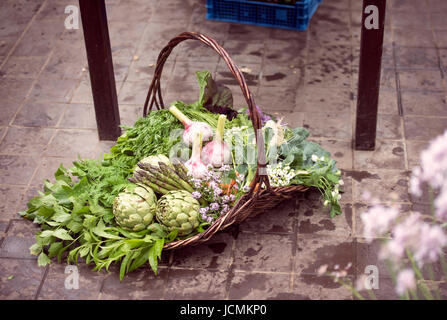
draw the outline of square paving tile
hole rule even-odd
[[[35,79],[39,74],[45,62],[45,57],[19,57],[11,56],[7,61],[3,67],[0,71],[0,75],[7,78],[13,77],[16,78],[24,78]]]
[[[398,141],[376,140],[376,147],[374,151],[362,151],[354,150],[354,168],[358,170],[364,170],[385,168],[392,169],[405,169],[405,165],[404,146],[402,142]]]
[[[0,185],[0,221],[8,221],[11,219],[19,219],[20,217],[17,212],[18,203],[22,201],[22,196],[25,190],[25,187],[16,186]]]
[[[331,218],[329,214],[328,208],[324,208],[321,201],[317,203],[313,201],[302,200],[298,202],[298,216],[297,231],[298,235],[317,235],[338,236],[348,236],[352,234],[352,209],[350,204],[342,204],[342,215]]]
[[[337,264],[340,268],[344,268],[351,263],[355,263],[355,243],[353,242],[353,238],[345,236],[343,237],[333,237],[329,238],[324,235],[308,235],[304,236],[298,235],[295,259],[295,272],[302,275],[317,275],[319,268],[323,265],[327,265],[331,271]],[[352,270],[349,270],[348,274],[352,275]]]
[[[431,6],[430,0],[429,0],[429,4],[427,7],[426,3],[422,3],[417,1],[414,1],[410,2],[406,0],[393,0],[395,1],[390,1],[390,5],[389,8],[391,8],[393,13],[394,12],[428,12]]]
[[[308,113],[304,113],[304,128],[308,129],[310,133],[310,137],[323,137],[333,139],[339,139],[348,140],[352,139],[352,129],[351,114],[346,114],[322,113],[310,113],[306,112]]]
[[[172,265],[176,267],[185,268],[199,268],[210,269],[227,270],[231,261],[233,238],[227,233],[220,232],[214,235],[210,240],[203,244],[184,248],[174,251],[174,253]]]
[[[398,104],[398,96],[397,98],[398,93],[393,89],[389,90],[381,89],[379,93],[379,100],[378,113],[381,114],[391,114],[396,115],[399,113]]]
[[[31,128],[21,128],[11,127],[0,144],[1,154],[30,156],[39,156],[44,151],[55,131],[54,129],[48,129],[35,127]]]
[[[31,300],[35,298],[41,281],[44,275],[45,268],[38,267],[36,261],[32,260],[15,259],[5,258],[0,258],[0,288],[1,286],[0,295],[0,299],[5,300]]]
[[[441,92],[411,92],[401,91],[402,103],[404,115],[435,116],[447,116],[447,108],[445,94]]]
[[[121,121],[121,125],[133,126],[136,121],[141,117],[143,116],[143,108],[142,106],[130,105],[126,105],[120,104],[119,107]]]
[[[67,104],[48,102],[36,102],[31,100],[27,100],[16,116],[13,123],[15,125],[30,127],[56,127],[63,113],[67,106]]]
[[[0,102],[0,111],[1,115],[0,120],[0,125],[5,126],[9,125],[10,121],[12,120],[20,106],[21,106],[21,103],[19,102],[5,99]]]
[[[412,30],[412,32],[408,32],[408,30],[404,28],[400,29],[393,29],[393,33],[396,44],[400,46],[411,47],[426,47],[431,48],[435,47],[435,43],[433,37],[432,30],[416,29]]]
[[[444,89],[441,74],[439,70],[399,70],[398,74],[402,90],[426,90],[439,91]]]
[[[413,116],[409,116],[404,118],[405,131],[405,137],[410,140],[430,140],[443,133],[447,127],[447,117],[429,117]]]
[[[361,171],[356,173],[359,180],[354,179],[355,189],[354,196],[354,200],[362,201],[362,195],[367,191],[382,198],[379,200],[386,202],[406,202],[410,201],[408,192],[409,178],[409,172],[400,170],[370,170],[363,172],[365,177],[361,177],[362,173]]]
[[[294,223],[296,219],[296,200],[304,197],[303,193],[297,193],[294,199],[284,201],[274,208],[267,212],[262,212],[254,216],[249,218],[242,223],[240,227],[242,230],[254,232],[285,233],[293,233]]]
[[[391,14],[393,28],[411,30],[417,29],[424,30],[430,30],[430,17],[428,12],[422,11],[413,12],[403,11],[396,11]]]
[[[37,265],[37,257],[30,254],[29,249],[35,242],[35,233],[40,230],[38,226],[29,221],[23,219],[13,221],[8,230],[5,238],[1,245],[0,250],[0,258],[16,258],[29,259],[33,260]]]
[[[338,114],[347,114],[351,112],[351,91],[347,89],[322,88],[317,85],[315,86],[307,86],[302,90],[298,91],[296,98],[296,110],[306,112],[322,112]]]
[[[438,56],[435,48],[418,48],[396,47],[396,55],[397,59],[396,63],[398,68],[439,68]]]
[[[66,105],[66,109],[59,124],[59,128],[70,128],[91,129],[95,129],[97,128],[95,112],[94,105],[90,104],[72,104],[74,103]]]
[[[33,89],[30,94],[29,99],[33,101],[40,102],[55,102],[64,103],[68,102],[72,96],[73,92],[77,85],[79,81],[72,79],[67,79],[45,78],[39,78]]]
[[[403,138],[403,132],[402,117],[395,115],[383,114],[379,114],[377,122],[377,138],[382,139],[389,139],[398,140]]]
[[[62,34],[65,28],[63,24],[60,24],[54,21],[47,21],[43,20],[34,22],[27,31],[13,52],[13,55],[18,56],[48,56],[57,40]]]
[[[178,269],[170,269],[164,299],[173,300],[188,300],[205,299],[210,300],[219,299],[221,300],[225,298],[227,277],[228,276],[227,272],[217,271]]]
[[[286,66],[292,64],[297,65],[301,65],[304,61],[306,59],[308,44],[306,37],[304,37],[291,42],[290,39],[270,39],[267,41],[265,41],[265,54],[264,58],[265,66]]]
[[[10,155],[0,155],[0,176],[3,184],[25,185],[29,182],[37,166],[38,162],[35,158],[31,157],[24,156]]]
[[[2,97],[2,101],[9,100],[19,102],[23,100],[27,95],[33,83],[34,79],[20,79],[0,78],[0,94]]]
[[[106,300],[126,299],[133,300],[158,300],[163,298],[168,274],[168,270],[162,267],[158,267],[158,275],[154,275],[153,271],[148,267],[143,267],[132,272],[126,275],[122,282],[119,279],[119,271],[118,267],[110,269],[112,273],[105,278],[99,299]]]
[[[407,140],[406,143],[407,156],[409,165],[409,169],[411,169],[420,164],[420,156],[422,151],[428,148],[430,142],[426,141],[413,141]]]
[[[92,271],[92,266],[88,266],[84,264],[74,265],[68,265],[63,262],[61,263],[53,263],[49,266],[49,270],[45,278],[45,280],[37,298],[41,300],[93,300],[98,298],[100,290],[106,274],[105,272],[100,273],[96,271]],[[76,282],[70,277],[75,277],[77,275],[79,280]]]
[[[306,84],[311,85],[317,85],[322,87],[343,88],[349,88],[351,80],[351,70],[349,66],[335,65],[328,63],[318,63],[313,65],[306,65]]]
[[[62,129],[57,131],[56,135],[47,148],[43,155],[45,156],[64,157],[68,157],[73,158],[78,156],[85,157],[91,157],[95,153],[98,142],[98,136],[96,130]]]
[[[296,88],[282,87],[273,87],[261,86],[259,89],[259,93],[256,100],[257,105],[263,110],[274,111],[291,111],[295,109],[295,104]]]
[[[328,276],[322,276],[308,275],[302,274],[304,275],[295,276],[294,283],[293,294],[296,295],[298,300],[352,300],[352,295],[351,291],[347,288],[338,283],[334,282],[333,278]]]
[[[292,248],[292,236],[290,235],[267,234],[251,233],[246,233],[244,232],[239,234],[235,244],[234,261],[235,270],[252,271],[291,272]]]
[[[274,300],[278,299],[283,300],[297,297],[290,295],[290,288],[291,274],[265,273],[257,273],[235,272],[231,278],[229,294],[229,299],[234,300],[254,300],[258,299],[265,300]]]

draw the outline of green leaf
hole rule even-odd
[[[134,252],[131,252],[127,253],[121,263],[120,270],[120,281],[122,281],[126,272],[127,268],[127,266],[131,257],[133,253]]]
[[[63,229],[58,229],[54,231],[53,236],[63,240],[73,240],[73,239],[69,234],[67,230]]]
[[[71,184],[72,183],[72,179],[69,176],[68,170],[64,168],[62,164],[61,163],[59,167],[57,170],[54,175],[56,179],[56,180],[60,180],[66,182],[67,184]]]
[[[153,246],[156,256],[160,259],[161,259],[161,255],[164,245],[164,239],[158,239]]]
[[[91,247],[89,246],[85,246],[84,248],[83,246],[81,250],[80,248],[79,254],[81,257],[85,257],[90,251]]]
[[[85,215],[84,218],[83,224],[84,228],[89,229],[90,229],[96,226],[98,222],[99,218],[95,216],[89,215]]]
[[[158,261],[161,257],[162,250],[164,245],[164,239],[160,239],[155,242],[153,246],[150,247],[149,252],[149,263],[154,273],[157,274],[158,265]]]
[[[72,221],[69,222],[66,227],[74,233],[76,234],[80,232],[83,228],[83,225],[80,223],[72,220]]]
[[[68,223],[71,219],[71,215],[67,213],[62,210],[61,210],[57,212],[50,218],[54,221],[58,222],[62,224],[64,224]]]
[[[44,231],[43,231],[39,234],[37,235],[41,238],[47,238],[53,236],[54,232],[54,230],[46,230]]]
[[[46,254],[42,252],[38,257],[38,266],[43,267],[50,263],[51,261]]]
[[[178,229],[175,229],[169,233],[166,237],[166,242],[170,242],[174,241],[178,234]]]
[[[59,241],[51,244],[48,250],[48,255],[50,258],[54,257],[58,255],[60,250],[63,249],[63,242]]]
[[[35,256],[39,255],[42,251],[42,249],[43,249],[41,245],[37,243],[36,243],[32,245],[29,249],[31,255],[35,255]]]
[[[139,252],[138,256],[136,256],[134,261],[133,262],[130,266],[128,270],[128,272],[135,270],[141,266],[147,261],[148,261],[150,249],[150,247],[145,247],[147,248],[142,248]]]
[[[40,217],[44,218],[48,218],[52,216],[54,213],[55,212],[54,207],[48,207],[44,205],[37,210],[35,214]]]
[[[92,231],[95,234],[101,237],[108,239],[118,239],[116,240],[122,239],[121,237],[113,234],[111,234],[107,232],[102,228],[99,226],[96,227],[92,229]]]

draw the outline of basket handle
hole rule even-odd
[[[240,70],[223,47],[218,44],[215,40],[203,34],[192,32],[183,32],[169,41],[169,42],[161,51],[158,57],[153,78],[149,87],[148,93],[144,105],[143,116],[147,116],[148,110],[151,111],[154,105],[159,109],[164,108],[164,103],[162,97],[160,84],[162,71],[165,63],[173,48],[181,42],[189,39],[198,40],[216,51],[223,59],[239,84],[248,106],[256,138],[258,158],[256,175],[251,184],[248,196],[257,193],[261,190],[260,186],[264,183],[269,190],[270,188],[269,180],[266,171],[266,161],[264,143],[264,139],[262,133],[261,117],[255,105],[254,100],[248,87],[245,78]]]

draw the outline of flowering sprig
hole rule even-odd
[[[214,170],[212,166],[208,165],[208,170],[203,178],[201,179],[190,177],[190,182],[195,190],[191,195],[202,204],[199,210],[202,220],[209,223],[213,223],[219,216],[228,212],[233,205],[236,198],[234,194],[226,195],[221,188],[223,175],[230,170],[230,167],[226,165],[222,166],[220,169]]]

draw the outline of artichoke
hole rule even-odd
[[[190,192],[183,190],[178,190],[174,191],[171,191],[161,197],[158,202],[158,207],[156,213],[157,220],[163,225],[166,226],[169,231],[178,230],[178,236],[184,236],[193,232],[193,230],[199,226],[200,220],[199,210],[200,206],[199,202],[194,198]]]
[[[155,213],[156,213],[157,201],[155,194],[151,188],[138,185],[133,188],[127,188],[114,199],[113,210],[117,224],[126,229],[132,231],[137,232],[145,229],[148,225],[152,223]]]

